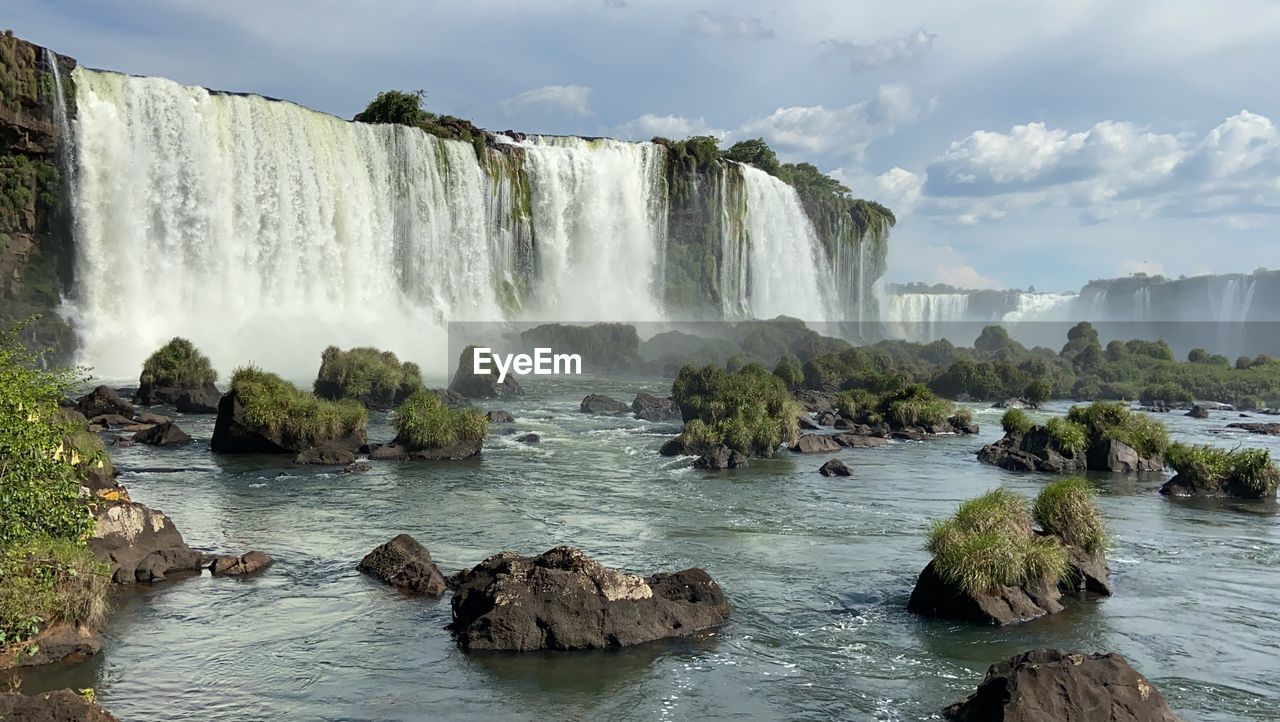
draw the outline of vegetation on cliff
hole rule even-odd
[[[680,408],[686,425],[678,440],[687,449],[703,448],[722,444],[747,456],[771,457],[780,444],[794,442],[798,433],[798,419],[801,409],[784,382],[758,365],[750,364],[734,373],[712,366],[682,368],[672,387],[673,399]]]
[[[424,90],[406,91],[388,90],[382,92],[352,119],[356,122],[394,124],[416,127],[439,138],[469,142],[476,149],[477,157],[483,159],[488,134],[467,120],[450,115],[442,115],[427,111],[424,106],[426,94]]]
[[[486,417],[476,408],[452,409],[446,406],[436,393],[426,390],[419,390],[397,407],[393,419],[393,425],[397,433],[396,441],[410,451],[418,451],[444,449],[462,443],[472,443],[482,441],[487,434],[488,429]]]
[[[312,389],[317,397],[332,400],[352,399],[370,408],[389,409],[423,387],[420,368],[412,362],[401,363],[396,354],[369,347],[358,347],[345,351],[331,345],[322,352],[322,363]]]
[[[367,412],[363,405],[351,399],[337,401],[323,400],[292,385],[273,373],[266,372],[253,366],[238,368],[232,376],[231,387],[244,407],[244,423],[251,428],[280,436],[303,448],[320,445],[323,441],[347,435],[363,429],[367,423]]]

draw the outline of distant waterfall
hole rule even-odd
[[[889,295],[881,307],[884,321],[892,337],[919,342],[926,342],[947,336],[946,327],[951,324],[957,324],[974,321],[969,312],[970,295],[963,293],[907,293]]]
[[[158,79],[77,69],[73,75],[78,109],[74,127],[76,282],[73,309],[83,360],[103,376],[133,377],[145,355],[175,334],[190,337],[224,372],[250,361],[300,379],[309,379],[325,345],[372,344],[427,363],[438,357],[445,323],[456,320],[659,321],[670,317],[663,304],[670,209],[664,146],[582,138],[502,138],[496,147],[444,140],[409,127],[353,123],[289,103],[248,95],[221,94]],[[864,292],[837,274],[793,187],[753,167],[724,163],[720,188],[697,188],[698,200],[721,220],[714,234],[699,230],[680,242],[715,247],[701,258],[722,294],[714,313],[732,318],[788,315],[812,322],[852,319],[846,298]],[[841,262],[842,276],[852,273],[858,256],[850,250]]]

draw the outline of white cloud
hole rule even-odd
[[[733,133],[734,138],[764,137],[779,154],[790,160],[811,160],[819,155],[846,156],[861,159],[868,145],[875,139],[893,133],[899,125],[916,120],[933,106],[921,105],[905,85],[881,85],[874,99],[839,108],[828,108],[824,106],[796,106],[779,108],[770,114],[747,121]]]
[[[696,135],[711,135],[721,139],[727,136],[728,131],[713,128],[702,118],[691,118],[675,115],[646,114],[614,128],[613,132],[621,138],[633,140],[647,140],[656,136],[679,140]]]
[[[961,288],[976,289],[1001,289],[1006,287],[999,279],[981,274],[959,251],[948,245],[929,245],[924,248],[920,257],[930,259],[930,263],[920,265],[927,278],[922,279],[927,282],[947,284]]]
[[[883,38],[867,43],[860,43],[830,39],[823,41],[824,57],[845,63],[852,71],[857,72],[882,68],[894,65],[904,65],[916,62],[930,51],[937,36],[922,29],[899,37]]]
[[[689,28],[693,33],[707,37],[733,39],[766,39],[774,37],[774,31],[754,16],[741,16],[729,14],[713,14],[704,9],[688,15]]]
[[[515,114],[538,108],[549,108],[580,116],[591,115],[589,100],[591,88],[579,85],[550,85],[527,91],[501,101],[501,108],[508,114]]]

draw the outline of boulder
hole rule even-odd
[[[806,417],[800,417],[798,420],[798,426],[801,431],[818,431],[822,428],[816,422]]]
[[[362,473],[372,470],[372,465],[367,461],[362,460],[351,463],[344,467],[343,474]]]
[[[1074,545],[1064,544],[1070,567],[1067,575],[1058,585],[1063,593],[1074,594],[1089,593],[1104,596],[1111,596],[1113,592],[1109,579],[1109,568],[1104,555],[1100,553],[1090,554],[1083,549]]]
[[[1255,434],[1270,435],[1280,435],[1280,423],[1263,423],[1236,422],[1227,424],[1227,428],[1240,430]]]
[[[712,447],[704,444],[696,443],[689,443],[681,436],[676,436],[663,444],[659,451],[660,455],[667,456],[674,456],[691,455],[700,456],[710,451]]]
[[[839,446],[849,448],[870,448],[889,444],[889,439],[883,437],[866,435],[845,432],[834,434],[830,436]]]
[[[1013,397],[994,403],[991,408],[1000,409],[1020,409],[1024,410],[1033,409],[1037,409],[1038,405],[1022,397]]]
[[[273,558],[263,552],[254,550],[240,556],[229,555],[216,557],[206,566],[214,576],[242,576],[252,574],[263,570],[274,562]]]
[[[452,600],[452,632],[461,650],[563,650],[627,646],[665,638],[684,636],[724,624],[731,608],[718,584],[703,570],[694,568],[674,573],[660,573],[644,578],[605,567],[573,547],[561,546],[531,558],[508,551],[488,558],[461,576]]]
[[[440,570],[433,561],[428,550],[409,534],[401,534],[377,547],[363,558],[357,566],[358,570],[407,591],[432,596],[440,596],[446,590],[446,582]]]
[[[819,426],[830,427],[835,425],[839,419],[835,413],[827,411],[816,414],[815,418],[816,422]]]
[[[187,434],[174,423],[169,420],[136,433],[132,438],[134,442],[147,444],[155,446],[170,446],[186,444],[192,441],[192,437]]]
[[[148,428],[148,424],[140,423],[129,417],[122,415],[121,414],[103,414],[92,418],[89,423],[91,427],[96,427],[100,429],[123,431],[140,431]]]
[[[852,475],[852,470],[842,461],[838,459],[831,459],[823,464],[819,469],[820,474],[828,477],[835,476],[848,477]]]
[[[95,527],[88,541],[88,547],[93,554],[111,567],[112,580],[118,583],[159,581],[172,573],[199,572],[201,555],[187,546],[180,533],[167,516],[140,503],[128,501],[115,501],[99,504],[95,511]]]
[[[1024,433],[1010,431],[1001,439],[985,446],[977,452],[979,461],[1013,471],[1033,471],[1059,473],[1079,471],[1144,472],[1158,472],[1163,470],[1163,458],[1159,455],[1143,458],[1132,448],[1117,440],[1105,440],[1093,442],[1084,454],[1075,455],[1057,448],[1045,427],[1036,425]]]
[[[808,412],[822,416],[828,414],[834,415],[838,402],[838,393],[810,390],[796,391],[795,397]]]
[[[216,402],[221,395],[215,385],[211,383],[196,387],[187,388],[183,387],[157,386],[144,383],[140,385],[135,395],[135,401],[140,404],[145,405],[169,404],[177,406],[184,395],[191,395],[192,399],[202,400],[211,402],[211,406],[216,407]],[[214,411],[204,413],[217,412],[215,407]]]
[[[1195,405],[1185,414],[1189,417],[1200,419],[1209,419],[1209,411],[1205,408],[1199,405]]]
[[[1161,472],[1164,468],[1163,458],[1158,455],[1148,459],[1143,458],[1130,446],[1114,439],[1108,439],[1091,445],[1086,455],[1088,468],[1092,470],[1130,473],[1135,472]]]
[[[114,389],[101,385],[76,401],[75,408],[87,418],[91,419],[98,416],[114,414],[132,419],[136,412],[135,406],[124,400]]]
[[[148,411],[144,411],[137,414],[134,420],[140,424],[150,424],[152,425],[172,422],[173,418]]]
[[[487,374],[475,374],[473,346],[467,346],[460,355],[459,363],[448,389],[468,398],[485,398],[513,396],[523,394],[523,389],[513,375],[507,374],[501,383],[498,382],[498,374],[495,370]],[[494,364],[490,363],[490,369]]]
[[[540,443],[541,439],[539,435],[535,433],[528,433],[515,438],[515,441],[518,442],[528,444],[536,444]]]
[[[450,388],[438,388],[430,390],[448,407],[453,408],[462,408],[470,405],[467,397],[457,391]]]
[[[190,414],[217,414],[221,395],[213,384],[201,388],[184,390],[175,401],[175,406],[179,412]]]
[[[463,440],[457,442],[451,446],[433,449],[411,450],[401,444],[398,440],[394,440],[390,443],[378,447],[369,453],[369,459],[384,461],[426,461],[463,460],[480,454],[483,446],[483,439]]]
[[[237,391],[233,389],[221,398],[210,447],[214,453],[287,453],[296,455],[313,447],[356,449],[367,442],[365,430],[361,428],[349,434],[314,440],[302,440],[283,433],[257,428],[246,422],[246,411]]]
[[[671,397],[661,397],[646,393],[640,391],[632,402],[631,408],[636,418],[649,421],[678,421],[682,419],[680,410]]]
[[[325,447],[317,447],[302,451],[294,458],[293,463],[297,465],[321,465],[344,466],[355,464],[356,456],[354,452],[348,449]]]
[[[18,722],[119,722],[116,718],[82,695],[70,689],[63,689],[40,694],[27,695],[19,693],[8,693],[0,694],[0,719]]]
[[[486,418],[489,423],[515,423],[515,418],[510,412],[503,410],[491,410],[486,413]]]
[[[1069,653],[1056,650],[1033,650],[992,665],[973,695],[942,710],[945,718],[961,722],[1181,722],[1154,686],[1118,654]]]
[[[821,434],[802,434],[795,443],[790,445],[791,451],[799,453],[828,453],[838,451],[843,447],[829,435]]]
[[[590,394],[584,398],[580,405],[580,412],[604,415],[617,415],[627,413],[631,409],[624,403],[604,395],[596,394]]]
[[[741,468],[748,466],[749,462],[745,455],[724,445],[718,445],[709,449],[694,462],[694,468],[713,470]]]
[[[851,420],[843,417],[836,417],[832,425],[837,430],[846,431],[855,429],[858,425]]]
[[[1001,626],[1027,621],[1060,611],[1064,608],[1059,602],[1061,594],[1058,588],[1049,584],[1030,585],[1023,587],[1004,587],[991,593],[970,593],[948,582],[935,572],[933,560],[921,572],[908,602],[908,610],[920,615]]]
[[[67,624],[56,624],[43,629],[33,638],[17,648],[0,646],[0,671],[12,669],[33,667],[62,662],[78,662],[96,654],[101,650],[103,637],[100,630],[84,626],[75,626]],[[0,712],[0,720],[6,718]],[[4,704],[0,704],[1,712]]]

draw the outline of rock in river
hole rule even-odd
[[[379,546],[364,557],[357,567],[358,570],[407,591],[433,596],[440,596],[446,589],[445,579],[426,548],[409,534],[401,534]]]
[[[819,473],[827,477],[836,476],[847,477],[852,475],[851,469],[842,461],[838,459],[831,459],[823,464],[819,469]]]
[[[601,394],[590,394],[581,401],[580,412],[603,415],[619,415],[630,411],[630,407],[622,402]]]
[[[138,432],[133,436],[132,440],[137,443],[143,443],[155,446],[171,446],[189,443],[193,439],[173,422],[168,421]]]
[[[40,694],[27,695],[19,693],[10,693],[0,694],[0,720],[11,720],[15,722],[119,722],[116,718],[82,695],[67,688]]]
[[[748,458],[743,454],[724,445],[717,445],[710,448],[694,462],[694,468],[713,470],[743,468],[749,465]]]

